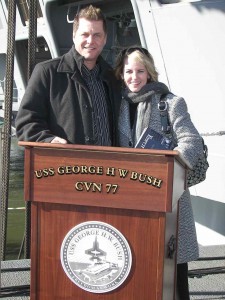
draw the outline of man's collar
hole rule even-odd
[[[93,75],[91,76],[97,77],[99,73],[100,69],[100,68],[99,64],[96,64],[94,68],[90,70],[90,68],[89,70],[85,64],[83,64],[81,70],[82,75],[87,76],[87,77]]]

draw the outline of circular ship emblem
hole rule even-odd
[[[130,271],[132,259],[130,248],[125,238],[117,229],[106,223],[95,221],[92,221],[79,224],[70,230],[64,239],[61,248],[61,262],[65,272],[72,282],[84,290],[95,293],[105,293],[113,290],[119,287],[126,279]]]

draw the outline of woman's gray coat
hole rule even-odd
[[[173,95],[174,94],[169,93],[166,98],[168,105],[169,116],[172,127],[173,135],[178,146],[175,149],[179,151],[181,156],[190,167],[194,166],[198,159],[203,153],[201,137],[192,122],[188,112],[186,103],[184,99]],[[181,197],[179,201],[178,248],[178,263],[183,263],[198,259],[198,247],[195,226],[189,190],[186,190]],[[159,93],[154,93],[151,97],[150,127],[156,131],[162,134],[160,115],[158,108],[158,104],[161,96]],[[130,147],[132,138],[131,136],[131,132],[125,132],[124,127],[124,124],[119,124],[119,128],[123,128],[122,132],[120,134],[120,145],[124,147]],[[121,110],[124,109],[125,100],[123,100],[121,104]],[[124,122],[120,118],[120,122]]]

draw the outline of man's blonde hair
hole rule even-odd
[[[103,21],[103,29],[106,35],[107,33],[107,28],[105,16],[103,14],[100,8],[95,7],[91,5],[88,6],[80,10],[78,14],[75,17],[73,25],[73,35],[75,34],[79,26],[79,19],[82,18],[89,20],[98,21]]]

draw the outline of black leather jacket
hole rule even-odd
[[[83,57],[78,54],[73,46],[70,51],[61,57],[37,64],[29,81],[16,118],[16,130],[18,139],[25,141],[49,142],[56,136],[66,139],[68,143],[77,144],[95,144],[93,136],[92,115],[93,113],[91,99],[88,89],[82,77],[80,72],[83,61]],[[115,79],[112,68],[104,61],[102,57],[99,57],[98,62],[100,66],[100,75],[108,93],[108,105],[110,125],[112,136],[112,144],[116,147],[118,138],[117,129],[119,110],[121,98],[120,89],[120,83]]]

